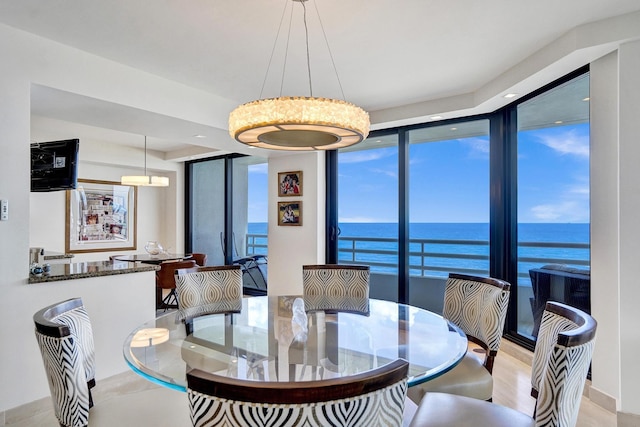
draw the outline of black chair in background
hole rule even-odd
[[[560,264],[549,264],[538,268],[529,270],[532,286],[533,296],[530,301],[534,322],[531,335],[537,337],[541,319],[547,301],[554,301],[561,302],[584,311],[589,314],[591,313],[590,300],[590,270],[573,268]]]

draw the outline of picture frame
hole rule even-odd
[[[302,226],[302,201],[287,201],[285,202],[278,202],[278,226]]]
[[[66,206],[65,249],[66,253],[83,253],[128,250],[135,250],[137,246],[136,213],[137,203],[137,187],[122,185],[119,182],[79,179],[77,189],[66,191]]]
[[[303,192],[302,171],[294,171],[290,172],[278,172],[278,196],[281,197],[298,196],[302,196]]]

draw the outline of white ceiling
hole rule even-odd
[[[345,97],[371,113],[402,108],[407,105],[473,93],[542,48],[578,26],[640,9],[639,0],[466,0],[444,1],[422,0],[312,0],[307,3],[313,96],[342,97],[316,15],[318,9]],[[309,95],[305,67],[300,3],[286,0],[0,0],[0,22],[5,24],[217,95],[238,104],[258,98],[285,5],[295,7],[283,95]],[[34,120],[51,127],[77,126],[79,132],[101,132],[118,143],[141,146],[142,141],[134,136],[147,132],[140,123],[153,128],[158,150],[184,152],[185,147],[193,146],[207,152],[210,142],[194,139],[193,134],[212,132],[210,127],[36,86],[32,98]],[[280,96],[285,34],[280,36],[262,97]]]

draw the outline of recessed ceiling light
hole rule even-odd
[[[454,131],[458,129],[455,127],[453,127],[449,130]]]
[[[519,94],[513,93],[508,93],[504,95],[504,98],[508,98],[507,99],[516,97]]]
[[[198,138],[206,138],[206,136],[205,135],[197,134],[195,135],[193,135],[193,137]]]
[[[585,102],[590,100],[590,97],[586,97],[582,99],[582,101],[586,101]]]
[[[564,122],[560,120],[553,122],[556,124],[561,124]]]
[[[434,115],[436,116],[431,116],[430,119],[434,120],[438,120],[443,118],[443,117],[439,115]]]

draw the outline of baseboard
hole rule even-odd
[[[616,413],[617,409],[617,403],[615,398],[611,396],[604,393],[597,389],[592,387],[590,381],[587,395],[590,400],[597,405],[608,411],[612,413]],[[640,424],[633,424],[637,426]]]
[[[502,339],[500,346],[500,351],[530,366],[532,365],[533,354],[530,350],[526,349],[515,343],[506,339]]]
[[[51,411],[53,407],[52,401],[50,396],[49,396],[6,410],[5,413],[5,424],[1,424],[1,425],[17,423],[33,417],[33,416],[47,411]]]
[[[618,412],[617,415],[617,427],[636,427],[640,425],[640,415]]]

